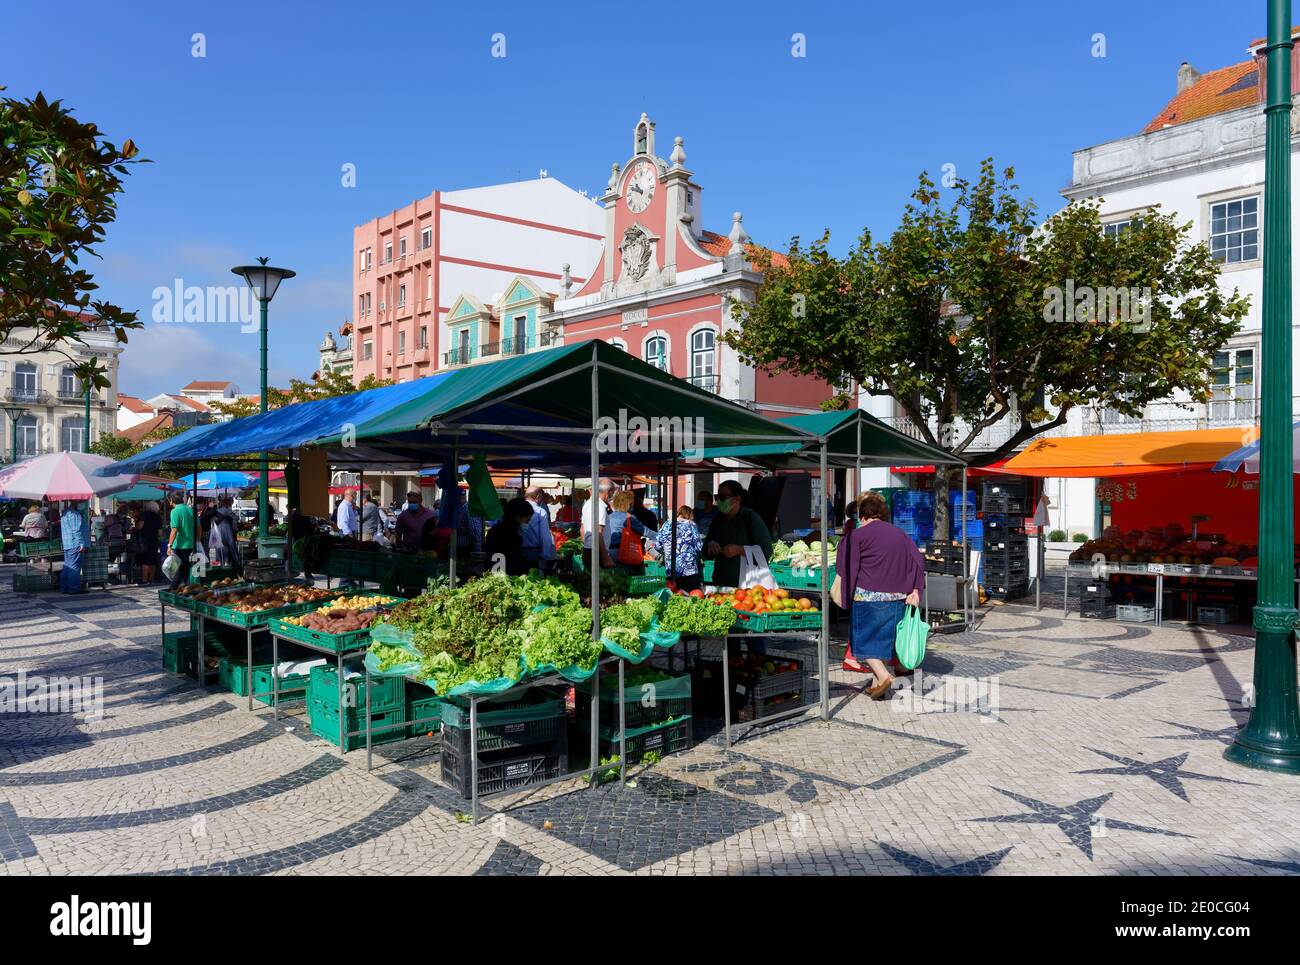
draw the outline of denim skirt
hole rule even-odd
[[[855,600],[852,605],[850,638],[852,655],[856,660],[877,659],[887,662],[894,657],[894,647],[897,625],[904,615],[905,602],[901,600],[872,602]]]

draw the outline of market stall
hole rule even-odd
[[[125,473],[165,463],[181,465],[265,451],[293,460],[310,450],[322,451],[330,464],[345,468],[419,468],[440,463],[458,466],[466,453],[498,469],[545,470],[584,465],[590,478],[599,478],[603,467],[635,460],[670,465],[677,460],[684,432],[706,445],[769,442],[826,445],[811,435],[763,417],[673,377],[602,342],[589,342],[439,374],[413,382],[295,406],[186,432],[116,466]],[[674,636],[667,631],[604,624],[600,556],[596,554],[584,580],[591,601],[583,610],[590,618],[589,654],[612,655],[619,663],[642,660]],[[606,655],[580,667],[592,683],[589,766],[555,779],[594,775],[603,769],[600,760],[600,675],[595,672]],[[564,674],[565,668],[545,669],[541,666],[503,678],[510,686],[482,679],[471,661],[452,664],[477,688],[487,686],[490,694],[470,694],[474,701],[528,682],[525,673]],[[823,600],[814,671],[822,680],[820,711],[828,717],[828,693],[825,683],[825,606]],[[458,588],[454,539],[446,573],[451,588]],[[626,730],[618,731],[619,773],[626,772]],[[477,740],[468,744],[471,769],[476,776],[480,765]],[[341,714],[339,729],[354,737],[370,728],[352,730]]]
[[[1240,470],[1246,457],[1233,463],[1228,457],[1242,449],[1243,427],[1182,432],[1127,434],[1038,440],[1008,462],[1006,469],[1028,475],[1097,478],[1097,497],[1108,509],[1111,523],[1100,536],[1074,550],[1066,567],[1063,612],[1069,611],[1071,586],[1079,587],[1081,613],[1086,616],[1163,624],[1170,612],[1188,623],[1242,623],[1254,592],[1259,503],[1256,482]]]

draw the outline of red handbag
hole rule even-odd
[[[644,566],[644,554],[641,540],[633,531],[630,522],[630,516],[625,520],[621,535],[617,558],[617,562],[624,565],[633,566]]]

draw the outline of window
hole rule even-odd
[[[358,268],[359,274],[362,273],[366,270],[366,265],[365,261],[366,253],[366,249],[360,249],[358,255]]]
[[[526,349],[527,315],[515,316],[513,320],[512,344],[506,345],[506,351],[518,354],[523,353]]]
[[[1246,420],[1253,420],[1259,415],[1254,382],[1254,348],[1237,348],[1217,352],[1214,359],[1210,407],[1210,419],[1212,423],[1234,423]]]
[[[1231,264],[1259,259],[1259,195],[1210,204],[1210,246],[1213,257],[1218,261]]]
[[[366,294],[359,295],[358,312],[359,316],[364,316],[366,313],[366,302],[367,298]]]
[[[37,420],[34,416],[28,415],[19,420],[17,428],[17,449],[19,458],[24,458],[36,454],[38,449],[39,430]]]
[[[373,340],[369,339],[363,340],[362,351],[362,359],[369,362],[373,357]]]
[[[432,245],[432,227],[428,227],[421,230],[420,239],[420,246],[421,250],[429,249]]]
[[[1111,238],[1117,238],[1134,224],[1132,220],[1123,220],[1104,224],[1102,227],[1104,237]]]
[[[406,304],[406,285],[404,284],[399,285],[398,298],[398,307],[404,307]]]
[[[407,240],[404,235],[399,242],[399,257],[405,258],[407,254]]]
[[[406,331],[402,331],[398,333],[398,355],[402,357],[405,353],[406,345]]]
[[[391,242],[387,242],[385,245],[385,256],[384,260],[386,264],[392,262],[393,254],[393,247]]]
[[[418,331],[417,340],[417,348],[426,348],[428,344],[427,331],[427,326],[421,326]]]
[[[64,367],[60,373],[59,392],[60,396],[65,398],[76,397],[83,394],[78,382],[75,369],[71,367]]]
[[[647,339],[644,347],[645,361],[653,366],[664,371],[668,371],[668,340],[660,335]]]
[[[713,329],[706,328],[695,331],[691,336],[691,358],[690,379],[692,383],[712,391],[716,391],[716,339]]]
[[[38,371],[36,365],[31,363],[19,363],[15,366],[13,382],[13,398],[33,400],[38,396]]]
[[[62,451],[83,451],[85,447],[85,436],[86,430],[84,418],[80,416],[62,418],[60,428],[60,447]]]

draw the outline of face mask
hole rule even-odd
[[[725,515],[730,514],[735,503],[734,499],[728,498],[719,501],[717,505],[720,512]]]
[[[702,500],[695,502],[695,508],[697,512],[705,512],[707,508],[707,503]]]
[[[406,507],[409,511],[413,512],[417,512],[420,507],[418,503],[412,502],[408,502]]]

